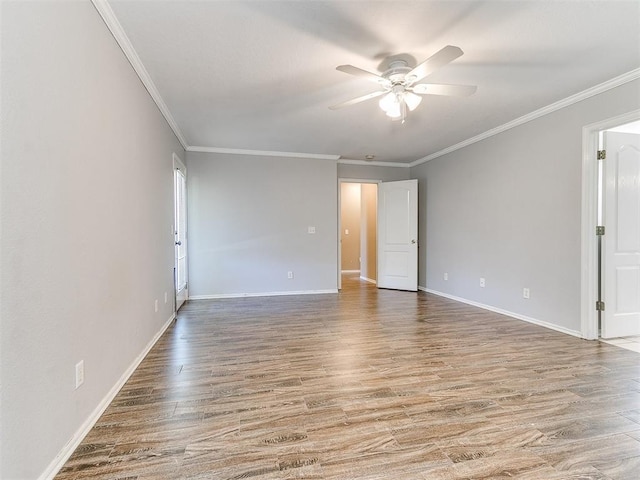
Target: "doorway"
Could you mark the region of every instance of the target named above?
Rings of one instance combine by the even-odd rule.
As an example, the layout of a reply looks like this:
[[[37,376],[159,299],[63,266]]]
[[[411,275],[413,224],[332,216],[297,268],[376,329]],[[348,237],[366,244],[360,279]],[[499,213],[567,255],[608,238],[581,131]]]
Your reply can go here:
[[[418,210],[418,181],[414,179],[388,182],[364,182],[344,180],[339,181],[339,204],[338,289],[342,287],[342,273],[358,274],[361,279],[375,284],[380,288],[385,288],[417,292],[418,248],[417,236]]]
[[[174,176],[174,246],[175,254],[174,271],[175,311],[177,312],[188,298],[187,263],[187,204],[186,167],[177,155],[173,154]]]
[[[339,221],[338,288],[342,288],[342,274],[358,275],[361,280],[375,284],[377,283],[377,197],[378,181],[339,180]]]
[[[640,191],[638,187],[640,180],[640,110],[628,114],[584,127],[583,134],[582,266],[581,300],[582,322],[582,336],[589,339],[640,334]]]

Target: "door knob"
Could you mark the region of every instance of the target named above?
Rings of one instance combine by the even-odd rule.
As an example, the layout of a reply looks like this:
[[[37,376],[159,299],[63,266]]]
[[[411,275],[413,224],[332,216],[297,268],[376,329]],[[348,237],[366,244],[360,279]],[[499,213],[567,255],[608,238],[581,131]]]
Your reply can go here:
[[[182,242],[181,241],[177,241],[176,243],[175,241],[175,245],[180,246],[182,245]]]
[[[415,244],[416,242],[415,238],[414,240],[413,238],[411,241],[412,244]]]

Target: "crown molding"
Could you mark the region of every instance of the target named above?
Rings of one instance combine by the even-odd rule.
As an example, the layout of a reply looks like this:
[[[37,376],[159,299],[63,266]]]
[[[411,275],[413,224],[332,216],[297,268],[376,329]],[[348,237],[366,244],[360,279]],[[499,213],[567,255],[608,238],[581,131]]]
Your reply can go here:
[[[187,149],[187,142],[178,125],[164,101],[143,64],[112,9],[106,0],[90,0],[100,15],[133,68],[148,92],[173,131],[183,148]]]
[[[595,86],[568,97],[559,101],[520,117],[514,120],[463,141],[459,143],[419,159],[409,164],[410,167],[414,167],[426,162],[483,140],[515,127],[551,113],[612,89],[624,84],[640,78],[640,68],[638,68]]]
[[[344,164],[366,166],[394,167],[399,168],[409,168],[411,164],[407,163],[402,163],[369,161],[349,159],[340,159],[337,164]]]
[[[296,158],[337,161],[338,164],[346,164],[366,166],[377,166],[403,168],[409,168],[411,164],[407,163],[379,162],[348,159],[342,159],[339,155],[293,152],[286,152],[259,150],[252,150],[198,146],[190,146],[185,149],[188,152],[221,154],[255,156],[262,156]]]
[[[198,146],[189,146],[185,150],[189,152],[210,153],[237,155],[260,156],[284,157],[297,158],[313,159],[326,160],[331,160],[336,161],[341,157],[338,155],[318,154],[308,153],[286,152],[255,150],[236,149]]]

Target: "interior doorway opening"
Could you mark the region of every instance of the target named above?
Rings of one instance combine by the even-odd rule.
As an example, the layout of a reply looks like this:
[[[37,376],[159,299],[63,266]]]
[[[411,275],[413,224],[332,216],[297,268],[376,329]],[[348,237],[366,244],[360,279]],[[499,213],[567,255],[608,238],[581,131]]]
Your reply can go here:
[[[357,274],[361,280],[372,283],[377,285],[377,207],[378,181],[340,180],[339,185],[339,223],[338,288],[342,288],[342,275],[347,274],[352,276]]]

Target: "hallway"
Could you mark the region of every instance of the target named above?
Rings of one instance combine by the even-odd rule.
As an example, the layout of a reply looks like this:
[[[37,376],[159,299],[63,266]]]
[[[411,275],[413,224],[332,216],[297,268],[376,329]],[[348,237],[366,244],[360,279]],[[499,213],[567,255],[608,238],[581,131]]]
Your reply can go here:
[[[244,298],[187,302],[175,324],[170,326],[59,474],[58,479],[294,479],[501,479],[640,479],[640,354],[596,341],[587,341],[428,294],[381,290],[353,275],[344,278],[340,294]]]

